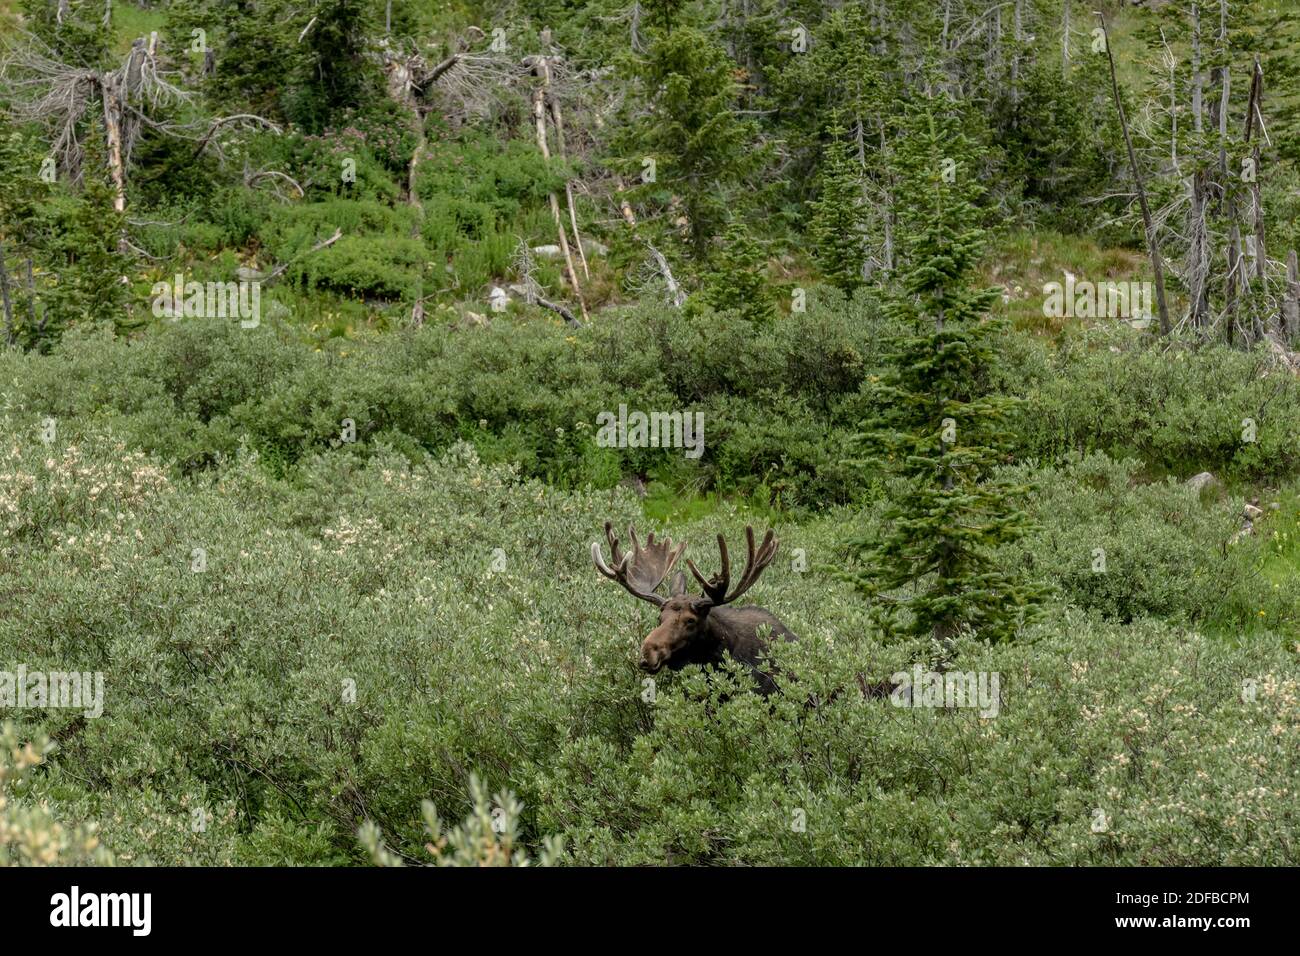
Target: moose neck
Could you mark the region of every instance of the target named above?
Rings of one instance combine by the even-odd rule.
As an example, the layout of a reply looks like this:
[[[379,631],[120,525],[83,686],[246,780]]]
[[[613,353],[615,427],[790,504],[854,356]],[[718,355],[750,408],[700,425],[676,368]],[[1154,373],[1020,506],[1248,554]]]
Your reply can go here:
[[[774,615],[766,609],[755,605],[740,607],[721,607],[713,609],[706,618],[707,632],[713,643],[720,649],[725,649],[737,660],[756,666],[768,642],[758,632],[763,629],[769,639],[788,640],[795,639],[795,635]]]

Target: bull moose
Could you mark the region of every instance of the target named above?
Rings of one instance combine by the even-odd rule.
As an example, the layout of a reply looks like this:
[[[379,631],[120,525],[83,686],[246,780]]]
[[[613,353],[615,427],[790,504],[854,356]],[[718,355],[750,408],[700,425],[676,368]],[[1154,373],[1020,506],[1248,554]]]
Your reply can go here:
[[[686,563],[704,592],[699,596],[688,594],[686,575],[679,570],[672,578],[667,598],[655,593],[685,551],[685,541],[675,547],[670,537],[657,542],[652,532],[642,547],[632,524],[627,531],[633,550],[624,553],[608,521],[604,529],[609,544],[612,564],[605,563],[599,542],[592,542],[591,553],[597,569],[637,598],[659,607],[659,623],[643,640],[638,666],[651,675],[665,666],[677,671],[689,664],[717,664],[728,655],[750,668],[759,692],[765,696],[777,689],[772,674],[762,668],[769,640],[797,641],[798,637],[767,609],[755,606],[726,607],[744,594],[756,581],[775,556],[779,543],[770,528],[756,550],[753,526],[746,526],[748,554],[745,570],[735,588],[731,589],[729,553],[723,535],[717,537],[721,563],[720,573],[707,581],[690,558]],[[767,636],[759,635],[766,624]]]

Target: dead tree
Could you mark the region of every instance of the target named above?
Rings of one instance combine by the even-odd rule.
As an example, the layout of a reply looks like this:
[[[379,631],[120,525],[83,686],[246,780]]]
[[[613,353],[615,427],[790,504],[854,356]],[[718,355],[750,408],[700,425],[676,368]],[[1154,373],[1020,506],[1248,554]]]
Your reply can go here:
[[[17,119],[44,124],[56,155],[73,182],[80,182],[84,152],[80,132],[90,116],[100,123],[108,175],[113,189],[113,206],[118,213],[125,212],[131,154],[144,126],[165,132],[179,130],[157,122],[148,115],[159,107],[187,102],[191,94],[170,82],[158,59],[157,34],[137,39],[120,65],[114,71],[77,67],[64,63],[40,40],[28,33],[20,44],[11,43],[0,65],[0,74],[7,82],[11,97],[10,110]],[[97,117],[91,108],[96,102],[103,108]]]
[[[638,224],[634,211],[624,195],[625,187],[621,179],[616,179],[615,183],[621,215],[627,223],[635,236],[643,242],[647,249],[649,260],[657,274],[663,282],[668,295],[668,302],[678,309],[683,307],[687,300],[686,294],[677,281],[666,258],[649,240],[641,238],[638,232]]]
[[[567,163],[566,139],[560,104],[553,81],[552,62],[543,57],[543,68],[545,80],[546,104],[556,131],[557,148],[561,162]],[[566,176],[565,183],[566,201],[574,242],[586,279],[590,281],[590,272],[577,220],[572,177]]]
[[[1113,54],[1110,48],[1109,37],[1104,15],[1098,13],[1108,60],[1113,96],[1125,142],[1129,163],[1142,213],[1148,250],[1154,273],[1154,280],[1161,335],[1167,335],[1171,329],[1165,290],[1163,264],[1151,212],[1133,145],[1117,81]]]
[[[1265,292],[1267,292],[1264,215],[1259,176],[1261,161],[1261,152],[1258,139],[1252,136],[1258,124],[1261,135],[1265,135],[1260,107],[1263,89],[1263,71],[1257,56],[1254,61],[1254,66],[1245,122],[1244,143],[1251,148],[1251,174],[1249,180],[1252,208],[1254,236],[1254,256],[1255,274]]]
[[[532,100],[537,142],[544,161],[549,165],[551,157],[547,139],[545,102],[550,74],[546,56],[532,58],[535,75],[542,81],[533,91]],[[552,190],[548,195],[548,200],[556,227],[561,252],[565,262],[570,285],[579,304],[584,320],[589,318],[560,211],[557,196]]]
[[[527,303],[539,305],[558,314],[572,327],[579,328],[583,325],[570,310],[559,304],[549,300],[543,296],[541,287],[534,277],[534,265],[530,248],[521,237],[517,245],[514,260],[515,273],[520,277],[518,284],[511,284],[511,290],[523,296]]]
[[[1287,343],[1295,343],[1300,334],[1300,266],[1297,262],[1297,253],[1294,249],[1289,252],[1287,263],[1287,284],[1282,306],[1283,324],[1283,334]]]

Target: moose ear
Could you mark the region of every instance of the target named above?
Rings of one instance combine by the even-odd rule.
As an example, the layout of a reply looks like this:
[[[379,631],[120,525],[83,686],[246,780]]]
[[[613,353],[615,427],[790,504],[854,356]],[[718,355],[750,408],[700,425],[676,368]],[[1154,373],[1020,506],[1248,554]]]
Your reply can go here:
[[[709,599],[702,597],[695,597],[691,603],[691,610],[694,611],[698,618],[702,620],[715,606]]]
[[[686,593],[686,577],[685,573],[681,571],[677,571],[671,579],[670,588],[670,596],[679,596]]]

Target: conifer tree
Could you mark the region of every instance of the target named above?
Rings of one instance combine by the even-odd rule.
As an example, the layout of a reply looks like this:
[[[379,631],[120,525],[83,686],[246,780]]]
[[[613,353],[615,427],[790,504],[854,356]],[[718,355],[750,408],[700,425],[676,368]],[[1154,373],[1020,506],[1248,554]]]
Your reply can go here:
[[[851,143],[846,140],[846,130],[836,121],[829,130],[831,141],[820,177],[820,196],[809,203],[812,210],[809,232],[814,254],[824,275],[830,283],[848,295],[864,283],[863,266],[866,255],[860,172]]]
[[[713,268],[705,278],[703,297],[709,305],[718,310],[735,309],[748,321],[759,323],[770,320],[775,313],[771,289],[767,281],[767,263],[762,248],[744,222],[738,219],[730,223],[723,237],[721,246],[715,254]]]
[[[738,91],[732,60],[711,37],[685,26],[655,40],[646,57],[634,66],[639,88],[628,127],[615,144],[629,168],[642,177],[633,194],[638,201],[661,206],[667,236],[683,239],[697,263],[709,262],[711,239],[722,231],[737,202],[752,198],[752,180],[761,169],[766,154],[756,146],[755,124],[735,114]],[[653,175],[646,173],[647,162],[652,163]],[[676,220],[685,219],[681,229],[676,228]]]
[[[1003,424],[1015,400],[991,393],[987,383],[998,325],[983,318],[997,293],[971,287],[984,236],[975,202],[981,191],[971,169],[974,153],[948,100],[925,100],[911,112],[896,154],[904,207],[908,261],[901,288],[888,310],[902,330],[895,341],[887,374],[873,385],[874,412],[860,438],[868,460],[904,478],[907,492],[887,507],[885,532],[879,540],[854,542],[867,558],[865,570],[846,575],[874,604],[888,628],[932,637],[945,645],[965,625],[987,640],[1006,639],[1042,596],[1042,589],[1017,578],[997,565],[993,549],[1024,534],[1028,519],[1012,502],[1027,490],[992,474],[1003,457],[1007,430]]]
[[[110,44],[113,37],[110,23],[104,23],[104,4],[93,0],[70,0],[66,3],[52,2],[45,0],[21,0],[25,27],[43,42],[52,54],[64,63],[85,69],[93,69],[108,62]]]

